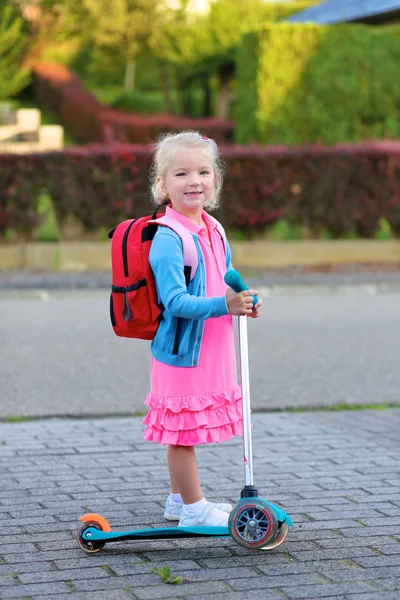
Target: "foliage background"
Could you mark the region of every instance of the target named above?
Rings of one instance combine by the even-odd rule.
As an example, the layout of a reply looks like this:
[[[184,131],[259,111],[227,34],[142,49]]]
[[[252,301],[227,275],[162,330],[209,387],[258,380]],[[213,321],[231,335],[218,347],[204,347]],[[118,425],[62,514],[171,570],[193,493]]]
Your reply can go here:
[[[0,155],[0,233],[3,239],[36,239],[50,211],[64,240],[66,222],[72,217],[80,226],[79,235],[94,235],[120,218],[148,212],[147,182],[151,142],[166,130],[197,129],[221,143],[227,166],[224,201],[219,217],[237,236],[280,235],[286,237],[363,237],[400,235],[399,210],[399,148],[397,143],[368,141],[400,138],[400,85],[397,77],[400,49],[398,27],[288,25],[284,21],[288,16],[319,1],[305,0],[269,3],[262,0],[215,0],[208,14],[194,15],[186,11],[188,0],[183,0],[176,11],[167,10],[165,0],[39,0],[0,0],[0,68],[8,75],[0,80],[0,95],[16,107],[40,105],[44,120],[63,123],[69,145],[82,144],[65,152],[19,157]],[[89,145],[93,142],[107,143],[103,147]]]
[[[23,63],[28,44],[28,33],[25,21],[15,7],[4,0],[0,0],[0,101],[4,100],[15,95],[28,85],[30,78],[30,72],[28,68],[23,66]]]
[[[396,74],[400,58],[400,26],[372,27],[357,25],[319,26],[310,24],[296,25],[283,23],[265,26],[244,36],[238,54],[238,95],[236,115],[236,140],[240,143],[282,144],[295,145],[313,142],[332,144],[344,141],[356,141],[372,139],[394,139],[400,137],[400,81]]]

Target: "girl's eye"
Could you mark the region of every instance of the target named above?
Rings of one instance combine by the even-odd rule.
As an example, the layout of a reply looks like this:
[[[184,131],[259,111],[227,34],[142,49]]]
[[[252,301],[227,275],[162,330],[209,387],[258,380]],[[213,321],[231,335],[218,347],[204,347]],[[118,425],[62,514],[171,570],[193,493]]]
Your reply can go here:
[[[187,174],[185,172],[181,172],[176,174],[177,177],[184,176]],[[210,171],[206,170],[200,172],[201,176],[202,174],[209,175],[210,173]]]

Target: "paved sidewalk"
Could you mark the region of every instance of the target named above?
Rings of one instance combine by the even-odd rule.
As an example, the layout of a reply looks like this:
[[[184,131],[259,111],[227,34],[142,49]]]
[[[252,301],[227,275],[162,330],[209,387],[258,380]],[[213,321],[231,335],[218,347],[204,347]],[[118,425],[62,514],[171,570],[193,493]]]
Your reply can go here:
[[[398,600],[400,593],[400,409],[382,411],[254,414],[255,477],[261,496],[281,504],[292,516],[294,525],[284,545],[272,552],[248,551],[231,540],[203,539],[126,542],[106,545],[98,555],[85,555],[73,539],[79,526],[78,517],[87,511],[103,513],[115,530],[164,524],[161,519],[167,484],[165,449],[141,440],[142,427],[140,418],[74,419],[42,420],[18,423],[0,423],[0,599],[17,598],[41,600],[63,599],[82,600],[92,596],[99,600],[178,598],[186,600],[252,600],[256,594],[263,600],[308,600],[321,598],[332,600]],[[241,440],[237,439],[222,445],[200,447],[198,454],[204,490],[209,499],[236,500],[243,484]],[[165,566],[188,580],[181,585],[167,585],[152,569]]]

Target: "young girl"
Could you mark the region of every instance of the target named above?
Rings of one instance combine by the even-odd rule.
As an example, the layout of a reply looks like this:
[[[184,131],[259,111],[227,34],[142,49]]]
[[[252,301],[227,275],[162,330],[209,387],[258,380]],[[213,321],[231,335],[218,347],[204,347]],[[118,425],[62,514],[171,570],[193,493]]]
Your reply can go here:
[[[168,227],[159,227],[152,243],[149,259],[154,274],[159,301],[163,307],[163,313],[157,333],[152,343],[151,390],[145,402],[151,408],[143,422],[146,426],[144,436],[146,440],[169,445],[167,453],[171,492],[166,502],[164,517],[169,520],[179,520],[179,526],[227,526],[231,505],[207,502],[201,490],[194,447],[200,444],[222,442],[242,433],[242,414],[241,391],[237,383],[232,314],[259,317],[262,299],[252,308],[252,294],[259,295],[255,289],[235,294],[224,282],[224,275],[231,266],[231,252],[222,227],[204,209],[217,208],[222,184],[222,170],[218,147],[214,141],[190,131],[176,134],[168,134],[156,145],[153,172],[152,191],[156,205],[167,204],[166,212],[185,226],[193,236],[198,255],[198,267],[194,278],[186,286],[181,238]]]

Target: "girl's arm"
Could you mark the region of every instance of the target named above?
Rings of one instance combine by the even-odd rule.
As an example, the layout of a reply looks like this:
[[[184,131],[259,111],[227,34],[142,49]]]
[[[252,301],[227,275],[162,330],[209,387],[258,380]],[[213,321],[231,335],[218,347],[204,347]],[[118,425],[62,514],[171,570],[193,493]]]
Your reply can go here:
[[[164,228],[153,238],[149,259],[154,275],[159,298],[166,310],[176,317],[195,319],[205,319],[211,317],[217,317],[229,314],[225,296],[208,298],[195,296],[188,293],[184,275],[182,245],[180,238],[170,230]]]
[[[225,234],[226,255],[226,263],[227,271],[233,269],[232,263],[231,260],[231,249],[227,238]]]
[[[261,308],[263,304],[263,301],[260,297],[258,302],[250,313],[248,313],[248,316],[252,318],[257,318],[260,316]],[[226,264],[227,270],[233,269],[232,263],[231,260],[231,251],[229,243],[225,235],[226,251]],[[251,290],[254,291],[255,295],[259,296],[258,295],[258,291]]]

